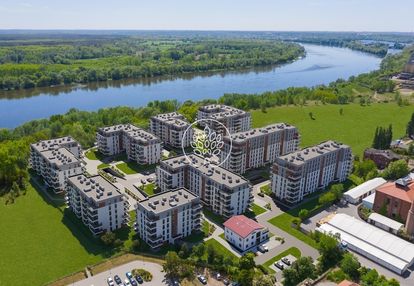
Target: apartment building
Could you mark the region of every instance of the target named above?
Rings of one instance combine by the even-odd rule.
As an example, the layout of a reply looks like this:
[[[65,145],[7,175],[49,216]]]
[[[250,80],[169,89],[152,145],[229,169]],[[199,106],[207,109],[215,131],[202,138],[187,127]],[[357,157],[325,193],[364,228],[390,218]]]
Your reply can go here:
[[[198,109],[197,120],[210,119],[215,119],[211,121],[201,121],[199,124],[202,126],[208,125],[211,129],[215,130],[221,134],[226,135],[226,133],[222,125],[223,125],[228,129],[231,134],[233,133],[246,131],[251,128],[251,117],[250,113],[230,106],[215,104],[202,106]],[[220,122],[221,124],[217,123]]]
[[[341,182],[345,180],[351,172],[352,166],[352,155],[350,147],[333,141],[327,141],[315,146],[306,148],[300,151],[278,157],[273,165],[271,175],[271,184],[272,190],[278,200],[291,204],[295,204],[301,201],[303,197],[312,193],[318,190],[326,188],[331,182]]]
[[[96,136],[97,140],[98,149],[103,155],[110,156],[118,154],[122,152],[126,152],[128,160],[134,161],[141,165],[158,163],[161,158],[162,145],[160,139],[154,135],[140,128],[130,124],[123,124],[100,128],[99,129]]]
[[[113,231],[128,223],[129,219],[129,204],[127,198],[120,192],[118,188],[99,175],[88,177],[84,175],[79,175],[68,178],[67,193],[66,197],[68,206],[75,214],[89,229],[95,235],[108,231]]]
[[[141,201],[137,205],[136,212],[137,214],[136,219],[139,236],[149,245],[153,248],[159,247],[166,243],[174,243],[179,239],[189,236],[194,231],[200,230],[201,226],[201,210],[202,208],[199,197],[183,188],[172,190],[152,196]]]
[[[260,224],[253,220],[248,218],[243,215],[238,215],[232,217],[225,222],[224,223],[224,229],[225,239],[230,243],[243,252],[252,248],[269,239],[269,230]]]
[[[222,151],[220,155],[220,161],[223,167],[236,173],[242,174],[251,169],[261,167],[269,163],[273,163],[278,157],[298,150],[300,137],[296,127],[283,123],[277,123],[265,127],[252,129],[248,131],[239,132],[223,138],[224,143]]]
[[[150,126],[150,132],[160,138],[162,142],[166,145],[176,148],[180,148],[183,146],[184,148],[189,147],[193,136],[193,129],[189,127],[192,126],[186,120],[184,116],[176,112],[169,113],[161,114],[151,117]]]
[[[217,214],[227,217],[244,213],[249,207],[253,201],[252,187],[247,180],[242,177],[223,168],[210,164],[206,164],[203,158],[193,154],[186,156],[180,156],[161,161],[156,171],[157,177],[157,183],[162,191],[178,188],[185,188],[200,197],[203,204]]]
[[[46,185],[52,188],[55,193],[60,193],[65,190],[67,178],[74,175],[81,174],[83,170],[81,162],[79,159],[81,156],[81,148],[78,142],[71,137],[63,137],[59,138],[41,141],[30,145],[30,156],[29,163],[31,167],[38,175],[42,177]]]

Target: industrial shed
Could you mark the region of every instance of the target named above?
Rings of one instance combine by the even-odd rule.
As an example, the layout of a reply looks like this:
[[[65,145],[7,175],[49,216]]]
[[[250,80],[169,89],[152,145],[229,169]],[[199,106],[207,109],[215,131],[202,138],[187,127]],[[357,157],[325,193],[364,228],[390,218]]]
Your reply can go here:
[[[348,244],[348,249],[360,254],[381,265],[388,269],[401,275],[414,263],[414,245],[392,234],[378,228],[346,214],[336,214],[328,221],[317,228],[317,230],[324,233],[339,234],[341,240]]]
[[[386,182],[387,181],[382,178],[374,178],[350,190],[345,193],[344,192],[344,197],[349,203],[356,204],[361,203],[362,199],[374,193],[376,188],[386,183]]]
[[[403,224],[384,216],[377,213],[372,213],[368,218],[368,222],[386,231],[396,234],[398,233],[398,231],[402,229],[404,225]]]
[[[362,200],[362,202],[363,206],[371,210],[373,209],[373,207],[375,200],[376,193],[375,192],[373,193],[367,197]]]

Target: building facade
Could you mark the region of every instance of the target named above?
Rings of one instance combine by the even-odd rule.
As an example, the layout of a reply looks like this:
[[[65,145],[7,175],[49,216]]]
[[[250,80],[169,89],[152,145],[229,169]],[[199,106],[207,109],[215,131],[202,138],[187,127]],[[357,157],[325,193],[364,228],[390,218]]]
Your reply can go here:
[[[83,173],[83,168],[80,160],[81,154],[81,148],[77,141],[76,141],[71,137],[65,137],[54,139],[41,141],[30,145],[30,156],[29,163],[32,169],[40,176],[41,176],[46,185],[53,189],[54,193],[60,193],[64,191],[66,187],[66,182],[68,177]]]
[[[261,128],[257,128],[242,132],[235,133],[229,136],[223,138],[224,143],[220,158],[223,167],[236,173],[242,174],[251,169],[261,167],[269,163],[273,163],[277,157],[293,152],[298,150],[299,142],[299,134],[296,127],[282,123],[277,123]]]
[[[129,160],[143,165],[148,164],[154,164],[159,162],[161,158],[162,146],[161,140],[154,135],[142,129],[130,124],[123,124],[100,128],[97,133],[96,137],[97,141],[98,149],[101,153],[107,156],[110,156],[118,154],[125,151],[128,159]]]
[[[333,141],[327,141],[318,145],[311,147],[286,155],[277,158],[272,168],[271,177],[271,183],[272,191],[278,200],[291,204],[296,204],[301,201],[304,197],[318,190],[325,189],[331,182],[340,182],[345,181],[352,169],[352,155],[350,147]]]
[[[414,183],[411,178],[407,177],[407,178],[400,179],[394,182],[389,182],[377,188],[374,203],[373,210],[376,212],[398,221],[404,222],[406,231],[409,235],[414,236]]]
[[[155,195],[138,202],[136,210],[137,214],[136,219],[139,236],[148,244],[153,248],[159,247],[166,243],[174,243],[178,240],[188,236],[195,231],[199,231],[201,227],[201,212],[202,206],[198,197],[184,188],[180,188]]]
[[[239,215],[229,218],[224,224],[225,232],[225,239],[230,243],[243,252],[248,250],[260,244],[265,241],[269,239],[269,230],[255,221],[250,219],[243,215]]]
[[[198,109],[197,119],[200,120],[199,125],[203,126],[207,125],[212,129],[220,133],[221,134],[226,135],[223,125],[226,127],[231,134],[233,133],[247,131],[251,128],[251,117],[250,113],[230,106],[215,104],[202,106]],[[204,122],[203,119],[212,119],[211,121],[205,120]]]
[[[98,175],[90,177],[83,175],[78,175],[69,178],[67,186],[67,203],[69,207],[75,214],[94,235],[97,235],[107,231],[113,231],[128,223],[129,219],[129,204],[127,198],[120,192],[118,188],[102,177]]]
[[[156,171],[157,177],[157,183],[162,191],[166,191],[177,188],[185,188],[200,197],[203,204],[217,214],[227,217],[244,213],[249,207],[253,201],[252,187],[248,181],[242,177],[223,168],[210,164],[205,164],[204,159],[198,156],[192,154],[188,156],[180,156],[168,159],[161,162]]]
[[[157,136],[166,145],[176,148],[189,147],[193,136],[193,130],[190,124],[185,120],[184,116],[176,112],[166,113],[151,117],[150,126],[150,132]]]

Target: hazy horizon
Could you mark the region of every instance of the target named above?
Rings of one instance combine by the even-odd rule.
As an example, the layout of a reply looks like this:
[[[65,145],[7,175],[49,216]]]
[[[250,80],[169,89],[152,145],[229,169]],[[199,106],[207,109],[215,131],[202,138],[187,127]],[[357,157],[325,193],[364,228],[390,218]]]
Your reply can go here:
[[[1,0],[0,5],[0,29],[5,30],[125,30],[202,31],[252,31],[333,32],[414,32],[414,27],[409,24],[414,8],[414,2],[409,0],[398,0],[391,2],[384,0],[293,0],[288,2],[284,1],[258,0],[253,3],[247,0],[233,1],[211,0],[207,2],[196,3],[188,0],[145,2],[128,0],[110,1],[101,1],[95,0],[85,1],[75,0],[63,3],[50,0],[24,1]]]

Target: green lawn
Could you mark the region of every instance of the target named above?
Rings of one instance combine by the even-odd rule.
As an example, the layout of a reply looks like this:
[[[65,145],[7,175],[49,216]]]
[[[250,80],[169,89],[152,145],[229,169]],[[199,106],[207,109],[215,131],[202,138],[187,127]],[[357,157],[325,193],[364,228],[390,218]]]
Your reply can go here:
[[[98,165],[97,168],[99,169],[103,169],[108,167],[111,165],[104,163],[102,163]]]
[[[271,185],[270,183],[265,185],[261,187],[260,188],[260,192],[266,195],[270,196],[272,194]]]
[[[85,154],[85,157],[91,160],[100,160],[104,159],[104,156],[96,149],[92,149],[88,150]]]
[[[212,245],[216,250],[218,254],[219,253],[225,257],[229,257],[233,259],[237,259],[237,257],[229,250],[214,238],[212,238],[206,241],[205,242],[206,247],[208,247],[208,245]]]
[[[0,238],[0,285],[13,285],[18,277],[24,274],[24,279],[20,279],[18,285],[41,285],[76,271],[82,270],[86,265],[96,263],[112,254],[97,240],[91,239],[91,235],[85,233],[83,228],[80,228],[76,220],[70,215],[63,215],[64,206],[57,207],[41,196],[33,187],[29,186],[27,194],[16,199],[14,204],[5,206],[4,201],[0,198],[0,215],[2,232]]]
[[[154,191],[156,187],[154,183],[148,183],[150,184],[146,184],[142,186],[142,188],[143,192],[144,192],[149,196],[151,196],[155,194],[155,191]]]
[[[272,265],[277,261],[286,256],[290,254],[291,255],[297,258],[301,257],[301,253],[299,249],[295,247],[292,247],[286,250],[269,260],[264,263],[263,265],[269,272],[270,273],[275,273],[275,271],[271,268],[269,267]]]
[[[133,162],[122,162],[124,163],[117,164],[116,167],[126,174],[133,174],[140,173],[144,171],[150,171],[155,169],[156,165],[157,164],[149,165],[138,165],[137,163]]]
[[[214,213],[210,210],[205,208],[203,208],[203,213],[205,217],[214,222],[217,224],[222,225],[224,223],[225,219],[222,217]]]
[[[250,218],[254,218],[259,215],[267,211],[266,209],[254,203],[253,203],[251,207],[248,211],[246,211],[245,215]]]
[[[351,146],[355,154],[361,155],[364,149],[371,146],[376,126],[387,126],[392,123],[394,138],[397,138],[405,134],[406,125],[410,118],[413,111],[412,106],[399,107],[396,103],[378,103],[363,107],[358,104],[339,105],[299,106],[281,107],[269,108],[265,114],[260,110],[251,111],[254,128],[277,122],[284,122],[292,124],[298,127],[301,137],[301,146],[307,146],[319,143],[324,140],[333,139],[342,142]],[[309,112],[312,112],[315,120],[310,119]],[[338,114],[341,107],[343,110],[343,115]]]

